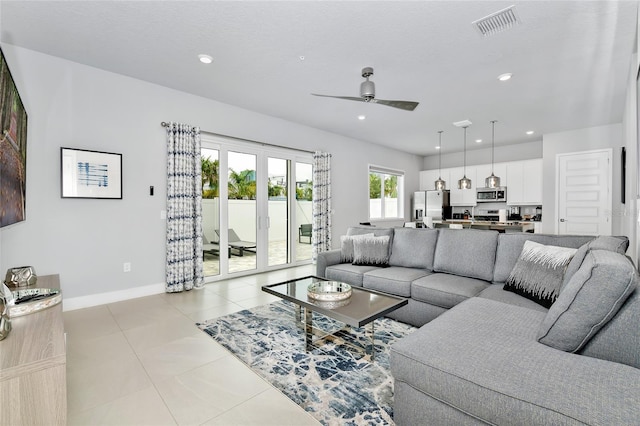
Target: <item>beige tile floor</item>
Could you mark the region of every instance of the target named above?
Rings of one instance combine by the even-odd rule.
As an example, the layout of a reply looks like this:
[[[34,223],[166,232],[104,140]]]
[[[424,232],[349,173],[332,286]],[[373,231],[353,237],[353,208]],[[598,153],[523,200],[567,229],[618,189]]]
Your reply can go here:
[[[68,425],[316,425],[320,423],[251,370],[195,326],[197,322],[278,300],[259,289],[264,285],[313,274],[313,265],[298,267],[207,284],[204,289],[181,293],[156,295],[64,313],[67,342]]]

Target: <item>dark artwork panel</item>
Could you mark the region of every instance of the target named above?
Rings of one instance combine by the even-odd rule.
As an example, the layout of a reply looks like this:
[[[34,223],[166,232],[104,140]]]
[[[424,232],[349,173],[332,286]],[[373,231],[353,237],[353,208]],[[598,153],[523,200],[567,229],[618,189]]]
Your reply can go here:
[[[0,50],[0,198],[0,227],[8,225],[25,220],[26,200],[26,163],[27,141],[27,115],[8,67],[4,56]]]

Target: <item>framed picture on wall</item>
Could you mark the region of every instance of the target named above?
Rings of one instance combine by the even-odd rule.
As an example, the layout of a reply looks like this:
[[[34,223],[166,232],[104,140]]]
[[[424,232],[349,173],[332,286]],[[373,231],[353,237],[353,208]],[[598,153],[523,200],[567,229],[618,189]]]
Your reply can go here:
[[[122,199],[122,154],[67,148],[61,147],[61,198],[121,199]]]

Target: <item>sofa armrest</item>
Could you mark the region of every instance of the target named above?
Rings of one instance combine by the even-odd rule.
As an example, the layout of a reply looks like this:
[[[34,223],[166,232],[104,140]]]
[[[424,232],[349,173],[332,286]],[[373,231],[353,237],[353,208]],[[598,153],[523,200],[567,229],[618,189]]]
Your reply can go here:
[[[335,249],[328,251],[319,253],[317,257],[316,268],[316,276],[325,278],[326,274],[325,269],[329,266],[341,263],[341,249]]]

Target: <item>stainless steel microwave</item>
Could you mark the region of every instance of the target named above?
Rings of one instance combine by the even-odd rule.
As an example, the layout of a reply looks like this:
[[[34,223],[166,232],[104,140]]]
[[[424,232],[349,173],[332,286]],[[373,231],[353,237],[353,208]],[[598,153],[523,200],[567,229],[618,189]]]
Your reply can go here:
[[[498,188],[477,188],[477,193],[476,202],[506,202],[506,187],[500,187]]]

